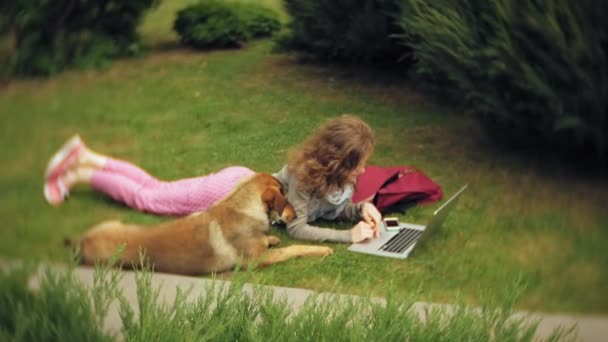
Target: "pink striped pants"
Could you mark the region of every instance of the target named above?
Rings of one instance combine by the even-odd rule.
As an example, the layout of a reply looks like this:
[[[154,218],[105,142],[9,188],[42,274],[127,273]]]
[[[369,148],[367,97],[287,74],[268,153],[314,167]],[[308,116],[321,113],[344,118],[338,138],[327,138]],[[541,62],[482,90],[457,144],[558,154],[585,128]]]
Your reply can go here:
[[[105,193],[115,200],[135,209],[156,214],[181,216],[208,209],[214,203],[229,193],[237,182],[242,178],[253,174],[255,172],[247,168],[239,166],[229,167],[208,175],[167,182],[158,180],[140,168],[128,162],[109,158],[102,169],[94,171],[91,181],[91,186],[98,191]]]

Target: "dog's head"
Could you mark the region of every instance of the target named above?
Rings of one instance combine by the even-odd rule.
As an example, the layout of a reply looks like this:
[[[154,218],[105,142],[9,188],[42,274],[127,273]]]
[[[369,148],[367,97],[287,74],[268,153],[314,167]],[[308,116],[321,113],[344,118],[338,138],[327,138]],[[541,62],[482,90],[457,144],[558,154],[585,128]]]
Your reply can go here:
[[[268,214],[271,224],[283,223],[287,223],[293,220],[296,216],[295,210],[291,204],[287,200],[279,182],[274,177],[267,175],[267,181],[262,195],[262,199],[266,205]]]

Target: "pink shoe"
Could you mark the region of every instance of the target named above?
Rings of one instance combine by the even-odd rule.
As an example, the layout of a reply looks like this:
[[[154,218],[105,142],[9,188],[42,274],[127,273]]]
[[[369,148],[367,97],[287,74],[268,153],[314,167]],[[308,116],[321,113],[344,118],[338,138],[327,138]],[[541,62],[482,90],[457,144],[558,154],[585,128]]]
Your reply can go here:
[[[67,141],[61,148],[61,149],[54,154],[48,163],[45,173],[45,179],[47,180],[57,178],[67,170],[72,163],[74,163],[80,155],[86,148],[78,135],[75,135]]]
[[[46,181],[44,185],[44,194],[46,199],[48,203],[54,206],[57,206],[61,204],[69,194],[69,191],[61,177],[57,177]]]

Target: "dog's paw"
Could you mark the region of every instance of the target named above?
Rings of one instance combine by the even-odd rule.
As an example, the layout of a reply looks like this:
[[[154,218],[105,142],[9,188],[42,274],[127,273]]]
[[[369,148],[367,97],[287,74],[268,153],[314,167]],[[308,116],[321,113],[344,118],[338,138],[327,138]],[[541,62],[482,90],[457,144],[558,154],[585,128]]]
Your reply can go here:
[[[318,256],[325,257],[323,256],[328,256],[332,254],[333,254],[333,249],[329,247],[323,246],[315,246],[313,251],[312,252],[313,255]]]
[[[280,239],[279,238],[275,236],[269,235],[268,237],[267,235],[268,241],[268,245],[271,246],[275,246],[279,244],[280,243]]]

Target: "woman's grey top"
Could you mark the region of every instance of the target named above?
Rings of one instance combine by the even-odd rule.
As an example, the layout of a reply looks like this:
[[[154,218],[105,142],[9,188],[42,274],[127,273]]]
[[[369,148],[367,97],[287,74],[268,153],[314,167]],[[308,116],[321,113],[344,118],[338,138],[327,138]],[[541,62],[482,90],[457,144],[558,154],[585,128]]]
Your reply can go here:
[[[273,174],[279,181],[287,192],[287,199],[294,208],[298,217],[287,224],[287,230],[289,235],[294,238],[302,240],[318,241],[351,242],[351,234],[350,230],[342,230],[327,228],[323,228],[307,224],[320,218],[329,220],[340,219],[344,219],[352,221],[357,221],[361,219],[360,214],[360,206],[352,203],[352,199],[354,188],[351,184],[343,189],[329,194],[323,198],[316,197],[307,192],[298,189],[298,185],[299,181],[294,176],[290,174],[286,165],[277,173]]]

